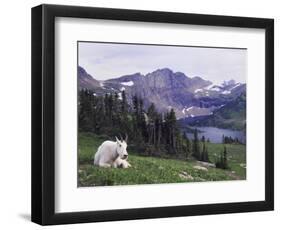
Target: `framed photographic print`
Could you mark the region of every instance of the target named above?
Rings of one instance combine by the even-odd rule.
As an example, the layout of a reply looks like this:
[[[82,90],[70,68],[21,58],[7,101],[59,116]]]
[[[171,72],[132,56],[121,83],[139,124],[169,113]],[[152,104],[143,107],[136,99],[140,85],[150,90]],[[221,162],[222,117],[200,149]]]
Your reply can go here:
[[[32,9],[32,221],[44,225],[199,215],[273,210],[274,206],[274,21],[270,19],[116,9],[50,5],[40,5]]]

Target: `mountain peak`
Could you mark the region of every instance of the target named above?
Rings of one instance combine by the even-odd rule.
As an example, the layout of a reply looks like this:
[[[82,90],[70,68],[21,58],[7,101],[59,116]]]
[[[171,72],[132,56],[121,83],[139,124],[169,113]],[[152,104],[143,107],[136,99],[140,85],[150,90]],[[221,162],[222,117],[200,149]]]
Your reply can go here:
[[[231,80],[225,81],[221,84],[224,86],[228,86],[236,84],[236,81],[232,79],[229,79]]]
[[[78,73],[83,74],[87,74],[86,70],[82,67],[80,66],[78,66]]]
[[[202,79],[202,78],[198,76],[194,76],[193,78],[192,76],[192,80],[200,80],[200,81],[205,79]]]
[[[160,68],[152,72],[151,74],[157,73],[166,74],[164,75],[169,74],[173,73],[174,72],[170,69],[166,67],[164,68]]]
[[[81,89],[85,88],[86,89],[95,89],[99,87],[100,87],[100,85],[99,81],[95,79],[89,74],[87,72],[83,67],[79,66],[78,67],[78,73],[77,71],[79,82],[79,88]]]
[[[185,117],[186,115],[191,113],[195,116],[200,115],[204,112],[210,114],[211,109],[217,108],[234,99],[246,90],[246,85],[237,83],[233,85],[221,86],[223,85],[216,85],[209,81],[199,76],[195,76],[191,78],[187,76],[182,72],[175,72],[169,68],[160,68],[145,75],[138,72],[116,78],[108,79],[101,82],[97,81],[89,74],[82,67],[78,66],[79,89],[91,89],[99,95],[107,93],[120,93],[125,90],[127,95],[128,102],[132,104],[132,99],[133,95],[137,95],[143,99],[144,107],[148,107],[153,102],[156,106],[158,111],[165,112],[172,107],[179,118]],[[183,112],[183,108],[189,108],[194,106],[196,109],[190,110],[189,113]],[[231,84],[234,82],[230,80],[226,84]],[[198,109],[202,104],[203,109]]]

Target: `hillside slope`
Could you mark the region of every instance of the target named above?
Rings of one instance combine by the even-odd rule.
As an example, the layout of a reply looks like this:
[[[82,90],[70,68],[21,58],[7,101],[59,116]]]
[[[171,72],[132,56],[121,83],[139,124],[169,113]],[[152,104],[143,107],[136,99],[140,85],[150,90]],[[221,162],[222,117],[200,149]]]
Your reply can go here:
[[[120,185],[146,184],[163,183],[197,182],[210,181],[235,180],[242,180],[246,179],[246,152],[245,145],[226,145],[228,152],[230,170],[226,170],[218,169],[202,162],[191,160],[185,160],[150,157],[139,156],[138,153],[129,151],[129,158],[128,160],[132,166],[132,168],[125,169],[117,168],[101,168],[93,166],[93,158],[98,146],[103,142],[104,137],[98,136],[88,133],[79,133],[79,153],[78,157],[79,161],[78,180],[78,186],[84,187],[91,186]],[[214,163],[223,147],[223,145],[207,143],[210,160]]]
[[[197,119],[193,121],[185,122],[190,125],[203,126],[212,126],[222,128],[226,128],[238,130],[246,130],[246,95],[247,94],[243,93],[241,95],[234,100],[228,103],[219,109],[213,112],[214,113],[210,116],[206,116],[201,118],[202,119]]]

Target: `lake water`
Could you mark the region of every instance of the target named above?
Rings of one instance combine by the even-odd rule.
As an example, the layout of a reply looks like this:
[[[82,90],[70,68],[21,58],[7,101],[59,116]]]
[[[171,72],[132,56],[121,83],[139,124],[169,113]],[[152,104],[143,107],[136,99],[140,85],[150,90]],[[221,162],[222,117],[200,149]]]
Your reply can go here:
[[[198,137],[201,138],[203,136],[205,136],[206,141],[209,137],[211,143],[222,143],[222,136],[230,136],[233,138],[238,138],[238,140],[242,143],[246,143],[246,136],[244,132],[243,131],[239,131],[228,129],[224,129],[213,127],[198,127],[197,126],[198,133]],[[187,136],[191,139],[195,138],[194,137],[193,133],[187,133]],[[192,128],[196,128],[196,127],[192,127]]]

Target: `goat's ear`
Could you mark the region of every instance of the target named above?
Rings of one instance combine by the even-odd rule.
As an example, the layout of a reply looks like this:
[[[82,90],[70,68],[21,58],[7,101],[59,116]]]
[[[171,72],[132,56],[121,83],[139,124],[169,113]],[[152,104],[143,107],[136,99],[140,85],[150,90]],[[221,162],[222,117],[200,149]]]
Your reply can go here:
[[[120,143],[120,140],[115,136],[117,142]]]

